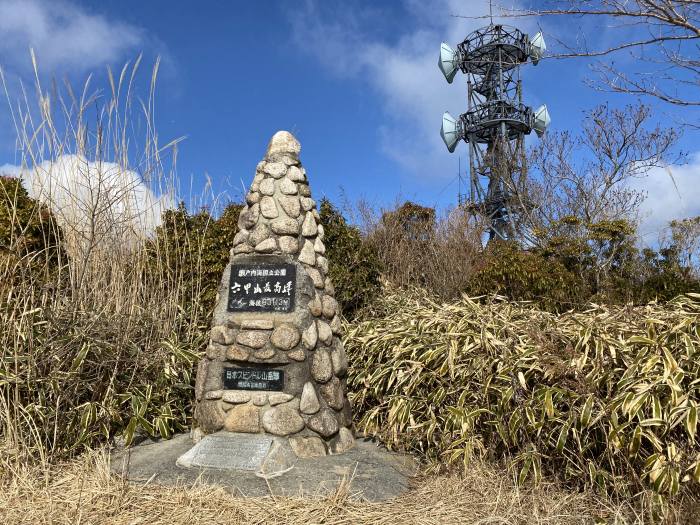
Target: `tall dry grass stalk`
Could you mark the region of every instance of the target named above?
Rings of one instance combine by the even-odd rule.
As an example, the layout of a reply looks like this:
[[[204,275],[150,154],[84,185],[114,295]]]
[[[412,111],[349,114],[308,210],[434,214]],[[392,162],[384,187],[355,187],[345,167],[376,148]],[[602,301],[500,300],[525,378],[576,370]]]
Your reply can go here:
[[[125,65],[117,75],[107,69],[108,91],[93,90],[90,76],[78,94],[69,86],[44,91],[34,55],[34,98],[23,88],[19,102],[13,102],[3,75],[2,81],[16,128],[22,179],[40,203],[20,217],[18,195],[0,195],[0,215],[8,219],[9,241],[0,252],[0,467],[31,456],[47,461],[55,456],[73,452],[126,428],[131,436],[139,430],[166,436],[187,422],[191,370],[205,322],[197,313],[183,311],[197,299],[198,284],[182,277],[191,273],[181,265],[198,265],[197,260],[166,249],[168,231],[154,236],[162,212],[174,204],[177,139],[161,146],[154,122],[155,91],[159,62],[152,70],[145,100],[137,98],[141,58]],[[24,250],[23,227],[39,222],[46,238],[42,250]]]

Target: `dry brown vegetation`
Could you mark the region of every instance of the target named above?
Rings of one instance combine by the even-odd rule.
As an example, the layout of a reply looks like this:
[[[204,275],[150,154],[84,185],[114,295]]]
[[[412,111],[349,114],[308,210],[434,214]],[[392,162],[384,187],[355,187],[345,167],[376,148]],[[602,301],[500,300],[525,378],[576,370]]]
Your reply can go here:
[[[282,498],[278,497],[250,498],[234,497],[220,488],[201,486],[161,487],[154,483],[130,485],[118,477],[110,474],[107,455],[97,450],[71,462],[46,469],[26,467],[0,478],[0,518],[7,524],[115,524],[134,525],[143,523],[172,525],[197,523],[218,524],[352,525],[453,524],[477,523],[510,524],[566,524],[593,523],[600,519],[607,523],[645,523],[630,508],[601,500],[588,493],[571,492],[549,483],[518,488],[514,481],[492,467],[476,463],[462,476],[432,476],[416,480],[414,489],[402,496],[387,502],[373,503],[357,500],[344,484],[331,497]]]

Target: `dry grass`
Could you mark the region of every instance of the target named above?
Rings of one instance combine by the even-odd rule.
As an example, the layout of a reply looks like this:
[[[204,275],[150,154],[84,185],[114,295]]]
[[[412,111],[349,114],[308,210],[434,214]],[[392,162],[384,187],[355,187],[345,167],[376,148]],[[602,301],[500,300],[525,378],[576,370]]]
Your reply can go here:
[[[99,451],[89,453],[72,462],[48,468],[28,467],[20,471],[6,472],[0,484],[0,517],[5,524],[139,524],[143,523],[172,525],[200,523],[243,524],[350,524],[354,525],[411,524],[564,524],[605,522],[610,523],[644,523],[628,507],[603,501],[590,494],[568,492],[555,485],[545,483],[536,487],[517,487],[513,480],[489,466],[476,464],[462,476],[426,477],[417,481],[413,490],[396,499],[380,503],[354,500],[343,486],[333,496],[324,498],[236,498],[222,489],[205,486],[162,487],[150,484],[131,485],[110,473],[106,453]]]

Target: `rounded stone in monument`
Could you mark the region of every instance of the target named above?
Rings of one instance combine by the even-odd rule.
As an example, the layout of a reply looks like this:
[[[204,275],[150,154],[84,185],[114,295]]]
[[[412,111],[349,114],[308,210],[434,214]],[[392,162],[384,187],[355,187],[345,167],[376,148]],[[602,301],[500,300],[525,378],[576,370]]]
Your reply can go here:
[[[280,436],[284,436],[298,432],[304,428],[304,422],[299,413],[292,403],[286,403],[270,409],[265,412],[262,418],[263,428],[268,432]]]
[[[260,409],[253,405],[236,405],[229,410],[224,423],[224,427],[227,431],[234,432],[259,432],[260,428]]]
[[[236,340],[239,344],[255,349],[262,348],[268,341],[270,333],[266,331],[256,330],[250,330],[248,331],[242,331],[238,333]]]
[[[298,344],[300,340],[300,334],[296,327],[292,324],[286,323],[275,328],[271,336],[270,341],[274,346],[283,350],[290,350]]]
[[[324,349],[319,349],[314,354],[312,362],[311,373],[314,379],[322,383],[327,382],[332,376],[332,361],[329,352]]]
[[[273,232],[279,235],[297,235],[299,231],[299,226],[296,220],[288,218],[284,218],[273,221],[271,224],[271,228]]]
[[[287,165],[282,162],[268,162],[265,166],[263,171],[271,176],[276,179],[281,178],[286,173],[287,169]],[[262,189],[262,183],[261,186]]]
[[[309,415],[317,413],[320,408],[320,405],[313,383],[307,381],[303,388],[300,404],[300,409],[302,413]]]
[[[334,412],[329,409],[323,409],[317,414],[309,418],[307,422],[308,428],[326,438],[327,438],[335,434],[339,431],[339,425]]]
[[[286,131],[278,131],[273,136],[268,145],[266,153],[267,157],[284,154],[289,154],[295,157],[299,155],[301,148],[300,144],[292,134]]]
[[[294,436],[289,439],[290,445],[296,456],[300,458],[311,458],[325,456],[327,453],[325,445],[319,437],[311,436]]]

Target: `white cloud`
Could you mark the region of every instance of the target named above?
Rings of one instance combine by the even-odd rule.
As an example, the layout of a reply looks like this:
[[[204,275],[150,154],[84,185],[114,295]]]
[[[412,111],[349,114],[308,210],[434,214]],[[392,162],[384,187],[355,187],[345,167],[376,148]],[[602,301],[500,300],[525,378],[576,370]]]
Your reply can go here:
[[[109,162],[92,162],[79,155],[64,155],[53,161],[44,161],[30,170],[13,165],[0,166],[0,174],[21,177],[30,196],[48,205],[61,224],[66,225],[76,232],[84,234],[96,225],[100,234],[112,238],[116,235],[149,235],[161,221],[161,216],[164,211],[174,206],[174,200],[168,195],[159,196],[146,185],[138,173]]]
[[[669,223],[675,219],[681,219],[700,215],[700,152],[695,152],[686,164],[652,169],[646,177],[637,179],[631,184],[632,188],[646,193],[646,198],[641,207],[641,222],[639,231],[645,244],[655,244],[663,234]]]
[[[457,157],[448,153],[439,135],[441,116],[445,110],[456,116],[466,111],[466,86],[461,72],[450,86],[438,70],[437,64],[440,42],[445,41],[454,46],[474,30],[487,24],[487,20],[459,18],[451,15],[478,16],[488,13],[489,0],[429,0],[404,0],[403,5],[410,16],[412,29],[402,32],[399,24],[386,24],[399,33],[380,38],[382,31],[370,28],[374,20],[391,21],[391,13],[383,13],[380,8],[373,7],[363,11],[340,4],[308,0],[303,9],[293,12],[292,19],[296,40],[301,47],[338,75],[363,76],[380,96],[388,120],[378,131],[383,151],[408,170],[422,176],[450,178],[454,175]],[[517,24],[523,30],[531,29],[532,22],[522,21]],[[466,155],[466,149],[457,150]]]
[[[134,49],[143,43],[144,35],[140,29],[87,11],[71,3],[61,0],[0,0],[0,59],[3,65],[24,69],[30,66],[28,50],[34,48],[40,68],[43,73],[58,71],[64,74],[66,69],[84,70],[120,59],[125,53]]]

